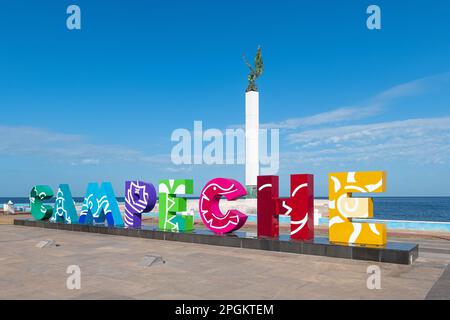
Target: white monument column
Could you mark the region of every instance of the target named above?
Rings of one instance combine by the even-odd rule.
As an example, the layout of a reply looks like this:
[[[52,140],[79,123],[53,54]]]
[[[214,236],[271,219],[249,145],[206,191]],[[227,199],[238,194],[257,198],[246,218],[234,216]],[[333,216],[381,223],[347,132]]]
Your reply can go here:
[[[250,197],[256,197],[257,177],[259,174],[259,93],[256,91],[246,91],[245,108],[246,117],[245,124],[246,150],[246,165],[245,169],[246,173],[246,185],[249,198]]]

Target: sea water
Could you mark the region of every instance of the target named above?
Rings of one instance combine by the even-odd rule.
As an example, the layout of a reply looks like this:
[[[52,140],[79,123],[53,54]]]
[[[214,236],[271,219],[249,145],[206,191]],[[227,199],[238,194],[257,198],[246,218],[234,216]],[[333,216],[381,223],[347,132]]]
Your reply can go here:
[[[378,219],[391,220],[427,221],[433,221],[450,222],[450,197],[373,197],[374,201],[374,218]],[[8,198],[4,197],[0,197],[0,203],[1,207],[10,200],[15,204],[16,208],[25,207],[29,206],[28,198],[20,197],[12,197]],[[83,198],[75,197],[74,199],[76,203],[82,203]],[[125,198],[117,198],[118,202],[123,203]]]

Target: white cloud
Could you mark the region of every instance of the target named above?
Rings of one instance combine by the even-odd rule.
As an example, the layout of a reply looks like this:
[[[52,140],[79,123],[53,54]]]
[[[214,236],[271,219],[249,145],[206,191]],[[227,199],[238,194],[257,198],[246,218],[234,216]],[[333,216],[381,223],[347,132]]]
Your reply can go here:
[[[369,98],[358,105],[346,107],[341,107],[331,111],[321,113],[307,117],[291,118],[283,121],[263,124],[260,126],[263,128],[271,128],[290,129],[303,128],[324,125],[350,123],[359,120],[369,118],[375,115],[380,114],[383,109],[392,103],[397,99],[419,95],[447,84],[450,79],[450,73],[443,73],[437,75],[426,77],[420,79],[397,85],[388,89]],[[244,127],[242,125],[233,127]]]
[[[381,109],[379,105],[369,105],[371,106],[357,107],[350,107],[340,108],[327,112],[321,113],[311,116],[299,118],[292,118],[284,121],[273,123],[262,124],[261,127],[266,128],[293,129],[301,127],[308,127],[326,124],[347,122],[366,118],[378,114]]]
[[[156,154],[158,155],[149,155],[125,146],[115,145],[99,145],[88,142],[86,137],[79,135],[68,134],[53,132],[46,129],[30,127],[0,125],[0,156],[31,156],[49,159],[58,162],[66,162],[72,165],[94,165],[115,162],[130,162],[160,166],[164,169],[170,165],[170,155]]]
[[[399,121],[385,122],[373,124],[344,126],[331,128],[324,128],[289,134],[286,138],[289,144],[293,145],[295,151],[283,155],[291,161],[304,162],[326,162],[330,163],[343,162],[353,162],[381,160],[386,161],[398,159],[415,162],[439,164],[447,163],[450,159],[450,116],[441,118],[413,119]]]
[[[363,125],[356,125],[310,130],[297,133],[287,134],[287,141],[290,143],[302,143],[307,144],[311,143],[315,146],[332,143],[336,144],[348,141],[359,141],[364,140],[366,143],[371,141],[383,139],[392,139],[404,137],[408,137],[418,139],[435,133],[450,132],[450,116],[443,118],[414,119],[379,123]]]
[[[450,72],[449,72],[439,74],[422,78],[398,85],[395,86],[377,95],[373,99],[374,101],[385,102],[390,102],[395,99],[413,96],[425,93],[440,87],[448,85],[447,83],[450,79]]]
[[[81,164],[83,164],[90,165],[88,164],[95,165],[100,164],[100,160],[98,159],[83,159],[82,161],[81,159]]]
[[[378,114],[382,111],[381,104],[373,102],[369,105],[363,106],[343,107],[330,111],[321,113],[306,117],[292,118],[278,122],[266,123],[260,124],[260,128],[273,129],[286,129],[290,130],[302,127],[302,128],[329,124],[336,124],[354,121],[370,117]],[[228,127],[234,129],[244,128],[246,127],[242,124],[238,125],[232,125]]]
[[[384,110],[395,105],[395,100],[441,90],[448,90],[450,83],[450,73],[443,73],[398,85],[384,91],[372,97],[358,107],[340,108],[332,111],[301,118],[295,118],[276,123],[268,124],[268,126],[289,129],[283,137],[288,144],[287,151],[280,156],[282,163],[295,165],[308,163],[315,166],[329,164],[338,165],[358,162],[368,163],[372,161],[381,162],[396,160],[418,163],[442,164],[450,162],[450,117],[413,119],[354,125],[345,124],[372,117]],[[300,128],[304,130],[297,132],[292,131]]]

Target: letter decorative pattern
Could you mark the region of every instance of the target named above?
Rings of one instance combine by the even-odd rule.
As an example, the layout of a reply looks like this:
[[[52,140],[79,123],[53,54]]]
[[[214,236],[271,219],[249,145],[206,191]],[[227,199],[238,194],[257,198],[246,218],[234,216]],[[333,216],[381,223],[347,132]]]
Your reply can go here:
[[[177,180],[171,179],[169,180],[160,180],[159,185],[159,200],[158,204],[159,208],[158,225],[160,230],[169,231],[192,231],[194,228],[194,216],[187,212],[187,198],[178,198],[177,195],[189,194],[193,194],[193,180]]]
[[[301,240],[314,239],[314,179],[313,175],[307,174],[295,174],[290,177],[291,181],[290,190],[290,198],[279,198],[279,176],[258,176],[257,183],[257,226],[258,236],[276,238],[279,236],[279,214],[288,215],[291,219],[291,230],[290,235],[292,239]]]
[[[117,201],[115,197],[111,183],[107,182],[103,182],[100,187],[97,183],[89,183],[82,207],[79,219],[79,224],[101,224],[107,221],[108,226],[115,227],[123,227],[124,225]]]
[[[156,190],[153,184],[139,181],[126,181],[125,186],[125,211],[124,218],[125,226],[129,228],[141,228],[142,213],[146,212],[150,212],[155,206],[157,198]]]
[[[373,198],[352,198],[352,192],[371,193],[385,192],[386,178],[386,173],[382,171],[376,171],[374,172],[355,172],[333,173],[329,174],[329,236],[330,242],[350,244],[359,244],[381,246],[385,245],[387,241],[386,234],[386,228],[384,224],[370,223],[359,223],[350,221],[353,218],[373,218]]]
[[[57,193],[53,214],[49,221],[59,223],[74,224],[78,224],[78,215],[75,206],[74,200],[73,200],[70,188],[68,184],[60,184]]]
[[[38,185],[33,187],[30,193],[30,204],[32,216],[37,220],[47,220],[52,216],[53,210],[52,206],[43,203],[44,199],[45,200],[51,199],[54,195],[53,191],[50,186],[44,185]]]
[[[242,227],[245,223],[247,219],[247,215],[237,210],[228,210],[224,215],[219,208],[219,203],[222,196],[223,196],[229,201],[234,200],[247,194],[245,187],[241,185],[237,180],[222,178],[217,178],[208,182],[202,190],[199,201],[199,206],[200,216],[204,224],[211,230],[216,233],[221,234],[232,232]]]

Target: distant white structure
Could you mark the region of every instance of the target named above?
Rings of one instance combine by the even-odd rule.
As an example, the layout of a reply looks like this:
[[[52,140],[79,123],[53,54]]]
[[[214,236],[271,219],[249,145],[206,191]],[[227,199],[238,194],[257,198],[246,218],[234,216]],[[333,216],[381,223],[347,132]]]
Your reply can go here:
[[[14,214],[15,212],[14,205],[12,201],[7,201],[9,202],[3,205],[3,210],[5,214]]]
[[[246,159],[245,166],[246,185],[249,196],[251,197],[256,195],[257,177],[259,174],[259,92],[255,91],[246,92],[245,103],[245,112],[246,116],[245,123],[246,151],[245,155]]]
[[[318,209],[314,209],[314,225],[317,226],[320,224],[319,220],[322,216]]]

